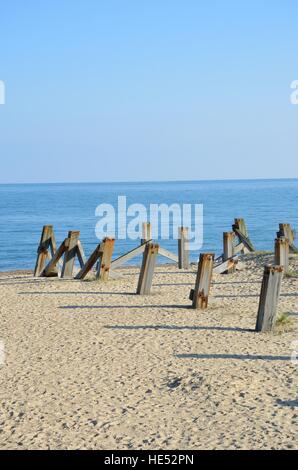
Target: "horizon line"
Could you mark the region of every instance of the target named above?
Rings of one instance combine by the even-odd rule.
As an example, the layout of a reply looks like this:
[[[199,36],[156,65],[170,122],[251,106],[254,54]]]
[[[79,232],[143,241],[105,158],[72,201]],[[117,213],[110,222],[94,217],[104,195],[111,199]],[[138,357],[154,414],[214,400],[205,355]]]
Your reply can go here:
[[[215,178],[211,179],[207,178],[203,179],[175,180],[177,179],[169,180],[135,180],[127,181],[123,180],[105,181],[71,181],[67,182],[63,181],[53,182],[15,182],[1,183],[0,181],[0,186],[27,185],[74,185],[81,184],[85,185],[92,184],[144,184],[148,183],[152,184],[156,183],[183,183],[206,182],[220,182],[243,181],[281,181],[298,180],[298,177],[287,177],[277,178],[279,177],[271,178],[258,177],[256,178]]]

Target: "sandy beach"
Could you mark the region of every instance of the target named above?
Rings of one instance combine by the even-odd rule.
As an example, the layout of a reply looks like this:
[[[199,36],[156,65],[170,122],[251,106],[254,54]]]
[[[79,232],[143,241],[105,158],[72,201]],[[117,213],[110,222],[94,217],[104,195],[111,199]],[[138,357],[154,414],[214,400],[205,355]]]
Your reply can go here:
[[[214,275],[209,307],[206,311],[190,309],[189,290],[194,286],[196,267],[192,265],[189,271],[179,271],[175,265],[161,265],[156,268],[151,296],[135,296],[139,267],[120,268],[121,278],[105,282],[34,278],[30,272],[0,273],[0,337],[5,347],[5,364],[0,366],[0,449],[291,449],[298,449],[298,365],[291,362],[292,342],[298,339],[298,278],[294,276],[284,278],[278,313],[288,315],[288,321],[278,325],[273,333],[262,334],[254,332],[264,263],[272,262],[272,255],[246,255],[243,270],[230,275]],[[298,271],[298,257],[291,255],[291,268]]]

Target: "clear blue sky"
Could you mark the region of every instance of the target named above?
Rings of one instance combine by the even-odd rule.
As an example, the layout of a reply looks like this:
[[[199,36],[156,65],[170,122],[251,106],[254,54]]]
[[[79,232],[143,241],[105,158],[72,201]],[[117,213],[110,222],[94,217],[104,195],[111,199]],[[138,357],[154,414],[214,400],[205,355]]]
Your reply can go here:
[[[0,106],[0,149],[1,161],[0,182],[33,182],[110,181],[298,177],[298,107],[290,104],[290,83],[298,77],[298,0],[137,0],[80,0],[64,1],[2,0],[0,10],[0,79],[6,84],[6,104]]]

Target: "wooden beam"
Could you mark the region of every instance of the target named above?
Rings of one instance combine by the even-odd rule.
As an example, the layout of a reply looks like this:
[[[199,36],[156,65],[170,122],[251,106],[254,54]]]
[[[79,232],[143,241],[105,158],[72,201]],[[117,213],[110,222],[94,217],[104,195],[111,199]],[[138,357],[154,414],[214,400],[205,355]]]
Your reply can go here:
[[[188,232],[188,228],[186,227],[179,227],[178,230],[178,268],[181,269],[188,269],[189,267],[189,249]]]
[[[79,239],[80,233],[80,231],[69,231],[68,236],[68,240],[69,240],[66,251],[65,252],[63,265],[61,274],[61,278],[72,278],[73,276],[74,265],[75,259],[77,252],[77,244]]]
[[[97,268],[96,277],[98,279],[104,280],[104,281],[108,280],[111,265],[111,261],[114,248],[115,239],[106,237],[102,242],[101,247],[101,255],[98,264]]]
[[[76,254],[78,258],[79,264],[82,269],[86,262],[87,261],[86,258],[83,247],[79,239],[77,242],[77,252]]]
[[[249,252],[253,252],[256,250],[255,249],[249,237],[247,227],[244,219],[240,219],[236,218],[232,228],[234,232],[237,236],[239,240],[239,242],[244,244],[244,248],[242,252],[244,253],[246,248]]]
[[[254,247],[249,239],[244,236],[237,228],[233,228],[233,229],[235,233],[238,237],[239,241],[244,245],[244,249],[246,248],[249,252],[253,252],[255,251]]]
[[[98,244],[97,246],[88,259],[84,265],[75,277],[75,279],[84,279],[91,269],[92,269],[96,262],[99,258],[101,256],[102,250],[101,244]]]
[[[133,249],[126,253],[127,254],[122,255],[111,262],[111,266],[113,269],[117,268],[122,265],[129,260],[143,253],[147,244],[152,241],[150,240]]]
[[[239,244],[233,247],[233,255],[236,255],[244,251],[245,247],[243,243],[239,243]]]
[[[137,291],[136,293],[140,295],[146,295],[150,294],[151,289],[154,270],[159,249],[159,245],[154,243],[147,243],[143,254],[143,258],[138,282]]]
[[[165,248],[159,247],[159,255],[167,258],[178,263],[178,256],[173,253]]]
[[[51,259],[56,251],[56,242],[53,227],[52,225],[44,225],[42,231],[40,241],[37,252],[37,258],[35,267],[34,272],[34,277],[39,277],[44,270],[47,261]],[[52,276],[58,276],[58,271],[56,267],[54,267],[52,272]]]
[[[285,237],[280,237],[275,240],[275,265],[284,267],[284,274],[288,273],[289,269],[289,240]]]
[[[238,263],[238,256],[233,256],[227,260],[217,265],[214,265],[213,269],[213,273],[216,274],[222,274],[227,272],[231,272],[232,269],[235,270]]]
[[[68,248],[69,240],[70,239],[66,238],[59,247],[56,251],[53,257],[46,266],[41,274],[41,276],[48,277],[52,277],[53,275],[54,269],[58,263],[60,259]]]
[[[192,301],[192,308],[197,309],[206,309],[208,305],[208,299],[210,290],[212,275],[214,259],[214,253],[205,253],[200,255],[200,259],[198,265],[198,269],[196,279],[195,288],[191,290],[190,294],[190,298]]]
[[[263,279],[260,297],[259,306],[256,324],[256,332],[266,332],[272,330],[276,322],[277,310],[280,293],[283,274],[283,266],[265,266]]]

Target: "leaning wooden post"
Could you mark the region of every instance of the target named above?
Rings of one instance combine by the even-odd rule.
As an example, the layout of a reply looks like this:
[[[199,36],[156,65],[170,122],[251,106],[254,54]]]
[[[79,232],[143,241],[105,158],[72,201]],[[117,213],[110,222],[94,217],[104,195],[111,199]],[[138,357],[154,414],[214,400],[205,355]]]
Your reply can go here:
[[[282,278],[283,278],[283,266],[273,266],[267,265],[264,269],[264,273],[260,297],[259,307],[258,312],[256,324],[256,332],[262,332],[271,331],[275,325],[277,313],[278,302],[280,294]]]
[[[143,258],[139,277],[137,289],[137,294],[142,295],[146,295],[150,293],[156,260],[158,253],[159,245],[154,243],[148,243],[145,248],[143,255]]]
[[[56,243],[53,229],[53,225],[44,225],[43,228],[40,241],[37,252],[37,258],[34,273],[34,277],[39,277],[44,270],[47,261],[49,261],[54,255],[56,251]],[[52,276],[58,276],[58,271],[55,266],[52,271]],[[50,249],[51,255],[49,252]]]
[[[289,240],[285,237],[280,237],[275,240],[275,265],[282,266],[284,267],[284,274],[288,273],[289,267]]]
[[[101,255],[99,260],[98,263],[96,274],[96,278],[99,279],[106,281],[109,277],[110,267],[111,267],[111,263],[114,247],[115,239],[106,237],[103,241],[101,245],[102,249]]]
[[[188,269],[189,267],[189,249],[188,232],[188,228],[186,227],[179,227],[178,230],[178,268],[181,269]]]
[[[234,245],[235,233],[233,232],[224,232],[223,235],[223,262],[224,262],[234,257]],[[236,269],[235,264],[236,263],[231,263],[226,271],[224,271],[224,274],[234,273]]]
[[[88,259],[81,268],[81,269],[77,274],[74,279],[84,279],[91,270],[96,262],[100,257],[102,253],[102,244],[98,244],[94,251],[93,252]]]
[[[77,252],[77,244],[79,239],[80,233],[80,231],[69,231],[68,236],[68,243],[67,248],[65,252],[63,265],[61,274],[61,278],[72,278],[73,276],[74,265],[75,259]]]
[[[215,254],[211,253],[207,253],[203,254],[200,254],[200,259],[198,264],[198,268],[195,286],[195,288],[191,289],[189,298],[192,300],[192,308],[197,309],[206,309],[208,305],[208,298],[210,290],[212,275],[214,259]]]
[[[144,222],[142,225],[142,235],[141,244],[146,243],[149,239],[150,241],[152,237],[151,228],[151,223],[149,222]]]

